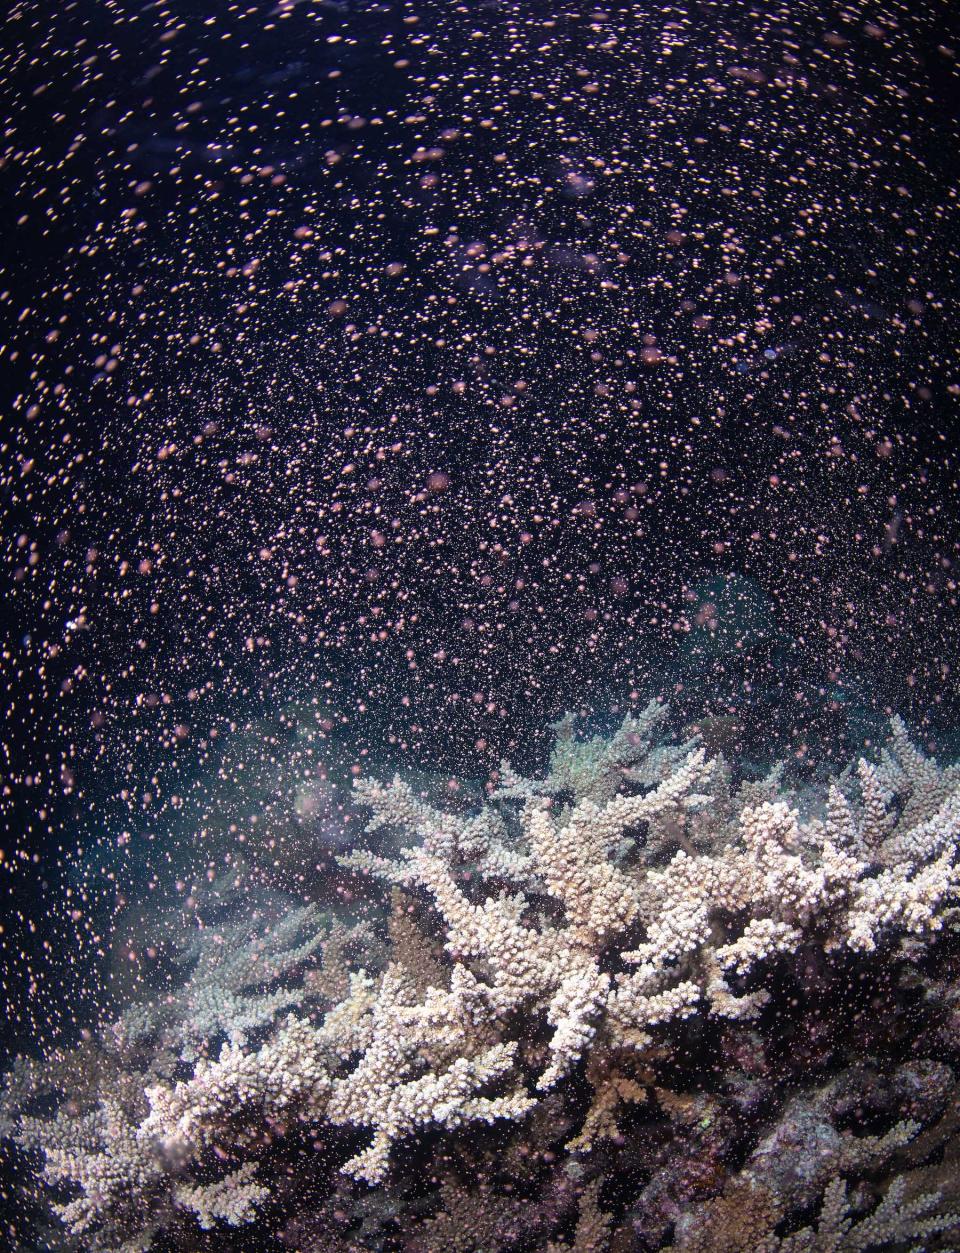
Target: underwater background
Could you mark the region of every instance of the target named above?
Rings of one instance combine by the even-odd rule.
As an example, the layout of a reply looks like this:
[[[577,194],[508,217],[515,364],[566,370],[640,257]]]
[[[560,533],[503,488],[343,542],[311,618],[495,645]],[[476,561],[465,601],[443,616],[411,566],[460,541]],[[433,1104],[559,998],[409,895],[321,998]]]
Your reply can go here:
[[[960,16],[948,2],[611,4],[274,2],[204,3],[13,3],[1,22],[0,536],[3,558],[0,767],[1,1239],[15,1250],[819,1250],[960,1248],[960,748],[958,226]]]

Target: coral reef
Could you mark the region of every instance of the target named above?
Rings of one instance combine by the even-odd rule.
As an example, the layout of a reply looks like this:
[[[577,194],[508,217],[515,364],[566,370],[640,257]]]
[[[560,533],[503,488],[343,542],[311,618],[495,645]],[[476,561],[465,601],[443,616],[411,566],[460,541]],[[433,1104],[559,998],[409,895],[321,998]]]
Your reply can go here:
[[[573,718],[561,719],[545,777],[525,779],[505,762],[476,809],[439,810],[402,781],[358,780],[355,801],[368,809],[370,847],[340,857],[347,878],[384,882],[381,918],[332,928],[314,905],[297,906],[255,935],[241,923],[197,931],[182,953],[190,973],[177,993],[128,1008],[87,1047],[12,1069],[0,1105],[5,1131],[36,1163],[66,1232],[98,1250],[146,1249],[161,1231],[171,1247],[187,1233],[211,1232],[225,1249],[233,1232],[264,1226],[265,1239],[303,1250],[354,1248],[786,1250],[858,1250],[910,1240],[929,1246],[956,1222],[957,1186],[939,1163],[953,1160],[957,1135],[960,857],[960,772],[920,753],[897,718],[877,760],[855,762],[821,790],[789,791],[782,767],[751,781],[696,739],[665,743],[666,706],[653,701],[609,735],[577,740]],[[397,855],[375,851],[384,834]]]

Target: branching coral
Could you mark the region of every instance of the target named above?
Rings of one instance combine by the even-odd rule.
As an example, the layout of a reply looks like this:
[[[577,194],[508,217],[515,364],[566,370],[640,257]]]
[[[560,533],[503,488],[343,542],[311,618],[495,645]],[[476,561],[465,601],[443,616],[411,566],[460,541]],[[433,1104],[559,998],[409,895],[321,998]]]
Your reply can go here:
[[[257,1206],[269,1196],[269,1189],[257,1184],[254,1180],[258,1164],[249,1161],[235,1171],[207,1187],[193,1186],[181,1186],[175,1190],[175,1199],[179,1205],[196,1213],[198,1225],[205,1231],[213,1227],[218,1220],[233,1226],[245,1225],[255,1219]]]
[[[306,963],[326,941],[325,923],[315,905],[308,905],[288,911],[271,928],[250,934],[249,923],[227,928],[201,928],[192,933],[180,949],[179,962],[193,968],[187,981],[177,994],[151,1002],[139,1002],[129,1007],[112,1027],[113,1040],[121,1047],[158,1033],[176,1044],[184,1060],[193,1060],[202,1046],[224,1033],[235,1043],[242,1043],[249,1033],[273,1021],[280,1010],[300,1004],[305,992],[298,986],[274,986]]]
[[[906,1242],[924,1241],[933,1235],[951,1228],[960,1222],[960,1215],[934,1213],[940,1200],[937,1193],[925,1194],[909,1202],[904,1201],[905,1184],[899,1177],[892,1182],[885,1196],[871,1213],[857,1222],[851,1214],[845,1180],[834,1179],[825,1190],[820,1218],[815,1230],[808,1228],[780,1239],[773,1238],[768,1245],[772,1253],[865,1253],[869,1250]],[[913,1248],[922,1249],[924,1245],[914,1243]]]
[[[50,1115],[35,1107],[44,1082],[27,1063],[12,1072],[2,1112],[22,1147],[41,1152],[46,1180],[71,1190],[60,1212],[69,1229],[103,1249],[131,1248],[143,1233],[181,1224],[249,1224],[278,1203],[260,1159],[279,1139],[308,1135],[334,1138],[339,1170],[363,1184],[391,1187],[399,1142],[414,1146],[469,1128],[479,1144],[487,1132],[521,1145],[528,1114],[563,1101],[567,1152],[600,1157],[614,1141],[628,1145],[630,1127],[644,1124],[647,1183],[636,1203],[662,1235],[690,1200],[720,1186],[726,1157],[739,1153],[743,1186],[777,1199],[770,1249],[854,1249],[875,1228],[926,1222],[924,1205],[898,1210],[896,1193],[869,1218],[850,1219],[839,1185],[829,1185],[819,1227],[780,1237],[773,1230],[782,1215],[811,1204],[835,1174],[872,1168],[911,1141],[921,1123],[887,1117],[864,1134],[842,1129],[830,1086],[778,1094],[764,1076],[764,1013],[789,965],[887,963],[887,987],[937,943],[960,898],[960,773],[920,754],[898,721],[878,762],[860,762],[802,805],[783,790],[782,771],[734,789],[731,769],[694,740],[668,747],[653,744],[667,711],[653,702],[606,739],[576,740],[571,719],[562,720],[546,777],[526,780],[506,765],[479,813],[445,813],[423,802],[400,778],[387,785],[361,779],[356,796],[371,809],[370,834],[389,828],[407,841],[395,859],[360,851],[341,859],[348,871],[392,884],[389,960],[358,964],[345,932],[326,940],[313,907],[296,909],[259,936],[229,931],[196,937],[193,972],[180,992],[157,1005],[133,1007],[103,1033],[114,1067]],[[657,1070],[684,1029],[747,1059],[728,1091],[702,1100],[671,1091]],[[784,1138],[794,1133],[832,1146],[802,1187],[775,1174]],[[552,1232],[556,1247],[600,1247],[611,1226],[597,1205],[601,1182],[593,1175],[577,1228]],[[748,1142],[739,1142],[730,1109],[761,1110]],[[950,979],[924,976],[929,998],[949,999]],[[290,974],[313,964],[326,946],[327,966],[290,987]],[[702,1143],[698,1164],[681,1146]],[[806,1023],[815,1049],[817,1014]],[[369,927],[353,947],[370,945]]]
[[[818,1223],[779,1237],[774,1230],[782,1216],[770,1193],[743,1184],[732,1187],[727,1195],[707,1205],[696,1218],[686,1224],[678,1243],[670,1246],[670,1253],[865,1253],[869,1250],[908,1246],[921,1253],[928,1238],[960,1224],[960,1215],[937,1213],[941,1197],[936,1193],[927,1193],[906,1201],[904,1179],[896,1176],[873,1211],[858,1217],[851,1207],[846,1180],[836,1177],[825,1187]]]
[[[53,1205],[68,1230],[94,1249],[132,1251],[149,1248],[154,1234],[182,1224],[184,1214],[195,1213],[202,1225],[251,1222],[270,1189],[253,1178],[255,1160],[219,1178],[210,1178],[210,1153],[216,1161],[263,1141],[265,1127],[291,1110],[313,1115],[326,1094],[326,1072],[314,1061],[316,1032],[306,1019],[279,1018],[281,1008],[315,1001],[318,989],[295,986],[261,992],[302,967],[310,967],[320,985],[330,981],[329,962],[353,947],[370,947],[368,928],[325,927],[314,907],[291,909],[275,926],[251,933],[250,925],[196,932],[183,946],[184,960],[196,963],[179,994],[132,1006],[80,1049],[54,1052],[42,1062],[21,1058],[6,1077],[0,1105],[3,1131],[25,1150],[41,1152],[43,1180],[73,1198]],[[353,999],[347,995],[333,1014],[329,1036],[344,1046]],[[212,1044],[223,1041],[217,1061],[198,1055],[198,1046]],[[184,1062],[192,1064],[192,1077],[175,1083],[173,1076]],[[248,1036],[267,1031],[260,1048],[243,1048]]]
[[[648,1046],[655,1027],[696,1014],[738,1018],[754,1016],[769,996],[764,988],[740,992],[736,987],[766,963],[812,942],[822,949],[868,951],[899,934],[931,935],[941,927],[960,888],[960,782],[956,770],[942,770],[907,743],[899,725],[884,759],[882,788],[877,771],[861,762],[859,802],[831,788],[824,817],[803,814],[784,800],[761,800],[741,805],[727,793],[727,775],[695,745],[672,757],[666,777],[647,791],[623,790],[629,744],[647,745],[640,727],[658,721],[658,711],[647,710],[646,721],[628,718],[607,746],[587,740],[580,760],[566,721],[552,771],[543,782],[526,782],[511,772],[506,787],[494,793],[484,817],[446,819],[441,827],[414,805],[405,790],[376,789],[376,827],[391,821],[418,841],[395,863],[352,856],[348,864],[428,892],[441,919],[458,989],[469,992],[471,1010],[451,1015],[466,1050],[473,1023],[492,1020],[502,1032],[516,1011],[543,1016],[552,1029],[547,1065],[534,1084],[542,1092],[557,1083],[590,1047]],[[646,833],[669,818],[686,844],[660,867],[643,842]],[[715,822],[714,846],[700,853],[686,831],[703,827],[705,814]],[[466,865],[490,886],[468,895],[456,878]],[[496,843],[495,871],[486,864],[492,843]],[[630,832],[641,846],[630,849]]]

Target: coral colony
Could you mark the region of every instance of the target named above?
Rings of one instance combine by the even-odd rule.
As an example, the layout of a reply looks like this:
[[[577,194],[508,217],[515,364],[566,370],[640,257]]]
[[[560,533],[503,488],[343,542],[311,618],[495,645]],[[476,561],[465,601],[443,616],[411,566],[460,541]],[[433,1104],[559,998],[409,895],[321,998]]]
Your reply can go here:
[[[2,1124],[34,1176],[43,1247],[130,1252],[150,1249],[673,1250],[695,1253],[956,1248],[960,1235],[960,953],[956,937],[960,891],[960,766],[942,766],[914,746],[902,720],[891,721],[887,746],[820,785],[791,784],[782,765],[753,780],[695,738],[670,743],[666,705],[653,701],[607,737],[580,737],[570,716],[559,722],[546,777],[526,779],[504,762],[478,805],[445,812],[403,779],[357,778],[356,799],[369,813],[366,848],[340,856],[344,878],[368,905],[364,921],[334,917],[308,902],[256,928],[223,919],[182,937],[184,978],[175,993],[129,1007],[77,1048],[19,1060],[4,1080]],[[227,880],[212,889],[229,902]]]

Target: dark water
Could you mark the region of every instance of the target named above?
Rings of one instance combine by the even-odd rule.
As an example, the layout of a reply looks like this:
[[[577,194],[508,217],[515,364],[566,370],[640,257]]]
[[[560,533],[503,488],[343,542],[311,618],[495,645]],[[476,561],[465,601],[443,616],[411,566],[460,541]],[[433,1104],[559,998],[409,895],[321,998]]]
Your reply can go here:
[[[290,3],[241,5],[17,4],[3,22],[2,509],[4,572],[1,872],[5,1052],[47,1061],[8,1083],[3,1227],[16,1249],[774,1249],[960,1247],[945,1219],[957,1196],[957,976],[958,700],[957,19],[944,5]],[[177,1131],[150,1121],[154,1086],[195,1101],[233,1042],[258,1077]],[[333,1038],[349,970],[374,981],[352,1009],[360,1034]],[[359,848],[396,861],[391,886],[341,860]],[[520,892],[523,910],[490,904],[491,931],[468,938],[465,910]],[[351,1167],[374,1133],[386,1138],[382,1161]],[[533,785],[503,796],[505,759]],[[724,1014],[723,969],[746,1015]],[[282,1102],[263,1076],[280,1048]],[[675,796],[639,805],[673,776]],[[556,844],[534,824],[545,801]],[[523,973],[500,957],[532,953]],[[398,775],[388,800],[368,790]]]

